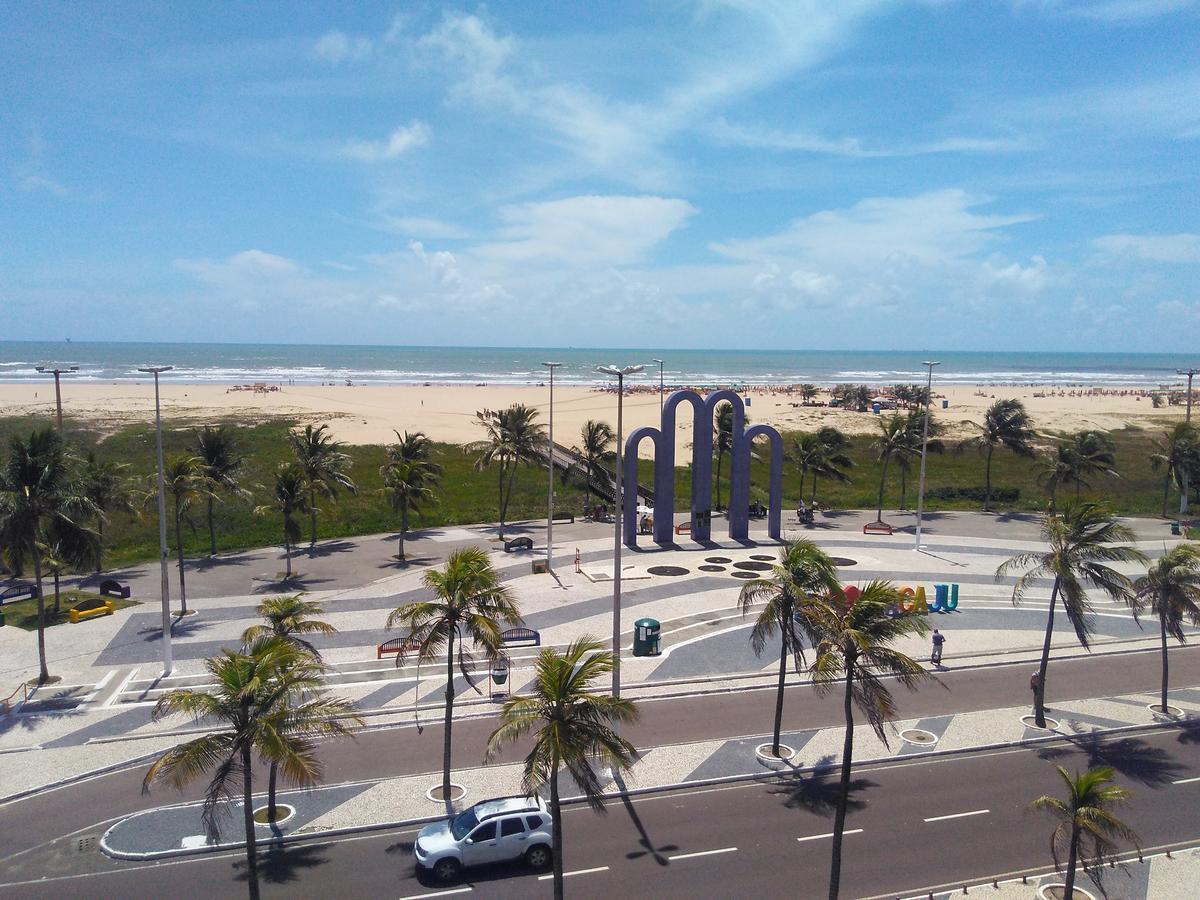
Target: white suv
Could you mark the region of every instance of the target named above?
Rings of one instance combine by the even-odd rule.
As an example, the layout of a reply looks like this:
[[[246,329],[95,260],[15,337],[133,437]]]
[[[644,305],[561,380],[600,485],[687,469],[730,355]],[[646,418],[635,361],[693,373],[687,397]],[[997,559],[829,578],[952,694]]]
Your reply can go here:
[[[452,819],[428,825],[419,832],[415,847],[415,857],[418,868],[431,870],[437,881],[448,882],[456,880],[464,867],[523,859],[533,868],[544,868],[551,863],[553,850],[552,820],[542,799],[538,797],[511,797],[480,802]]]

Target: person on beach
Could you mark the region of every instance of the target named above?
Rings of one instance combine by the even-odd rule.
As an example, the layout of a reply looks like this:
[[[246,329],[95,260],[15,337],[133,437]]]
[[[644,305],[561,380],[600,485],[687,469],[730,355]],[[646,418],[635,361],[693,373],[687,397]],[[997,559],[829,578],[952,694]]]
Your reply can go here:
[[[931,661],[933,665],[940,666],[942,657],[945,638],[936,627],[932,635],[932,645]]]

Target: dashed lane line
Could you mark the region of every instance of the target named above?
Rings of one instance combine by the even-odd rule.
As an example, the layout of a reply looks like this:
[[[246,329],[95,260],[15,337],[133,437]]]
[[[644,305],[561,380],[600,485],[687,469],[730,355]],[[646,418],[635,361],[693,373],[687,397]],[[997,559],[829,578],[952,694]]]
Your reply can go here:
[[[989,809],[978,810],[938,816],[925,818],[923,821],[929,823],[981,815],[990,813]]]
[[[572,871],[563,873],[563,878],[578,875],[589,874],[607,871],[609,870],[609,866],[598,867]],[[537,876],[539,881],[543,881],[553,879],[553,874]]]
[[[1175,779],[1172,783],[1176,785],[1180,785],[1193,783],[1200,782],[1200,777],[1190,777],[1192,778]]]
[[[667,857],[669,861],[675,861],[708,856],[728,853],[737,851],[738,847],[729,847],[725,848],[672,855]]]
[[[399,899],[402,900],[423,900],[423,898],[428,898],[446,896],[464,893],[473,891],[469,886],[449,890],[411,895]]]
[[[804,842],[822,839],[832,838],[835,834],[832,832],[807,836],[797,838],[797,842]],[[862,833],[863,829],[860,829],[843,830],[843,836],[854,834]]]

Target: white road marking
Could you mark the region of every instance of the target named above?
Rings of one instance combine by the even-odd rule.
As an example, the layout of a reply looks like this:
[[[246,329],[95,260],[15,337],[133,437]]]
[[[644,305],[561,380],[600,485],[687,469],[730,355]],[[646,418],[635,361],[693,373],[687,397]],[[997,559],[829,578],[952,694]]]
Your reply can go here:
[[[833,836],[833,832],[796,838],[798,842],[803,842],[821,839],[832,838]],[[859,829],[845,830],[843,833],[844,836],[854,834],[861,833],[864,829]]]
[[[563,877],[601,872],[610,870],[608,866],[602,866],[593,868],[572,871],[563,873]],[[553,874],[538,876],[538,880],[544,881],[553,879]]]
[[[1193,783],[1200,782],[1200,777],[1191,777],[1193,778],[1176,779],[1172,783],[1177,785]]]
[[[136,675],[139,667],[135,667],[128,675],[113,693],[102,705],[105,707],[109,707],[113,706],[117,699],[126,689],[128,685],[132,682]]]
[[[737,851],[738,847],[728,847],[726,848],[672,855],[667,857],[669,861],[674,861],[707,856],[728,853]]]
[[[461,887],[463,888],[452,889],[436,892],[417,894],[402,898],[399,900],[420,900],[420,898],[437,897],[464,893],[472,891],[472,887]]]
[[[990,813],[990,809],[983,809],[981,810],[971,811],[926,818],[923,821],[927,823],[955,819],[986,814]]]

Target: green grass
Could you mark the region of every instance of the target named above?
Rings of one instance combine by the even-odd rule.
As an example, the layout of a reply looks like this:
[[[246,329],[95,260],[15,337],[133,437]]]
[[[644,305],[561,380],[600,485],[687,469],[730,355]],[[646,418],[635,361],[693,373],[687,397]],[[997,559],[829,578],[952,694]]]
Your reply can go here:
[[[148,498],[139,515],[113,514],[105,526],[106,570],[157,558],[157,523],[153,498],[154,432],[149,426],[128,426],[105,436],[67,420],[67,436],[78,454],[94,447],[99,456],[130,464],[128,472]],[[256,495],[252,502],[225,497],[213,507],[218,553],[281,544],[280,523],[275,516],[255,516],[254,504],[263,502],[277,466],[290,458],[286,437],[291,421],[271,420],[251,424],[234,421],[247,464],[242,483]],[[410,520],[413,528],[488,522],[498,519],[496,470],[475,471],[473,457],[454,445],[436,444],[433,457],[444,469],[436,501]],[[377,492],[382,485],[378,470],[385,457],[383,446],[349,446],[358,493],[342,492],[335,501],[319,500],[318,537],[324,539],[394,531],[399,523]],[[1158,516],[1162,505],[1162,475],[1152,471],[1147,460],[1158,433],[1130,428],[1112,432],[1121,479],[1098,479],[1081,497],[1102,500],[1119,514]],[[836,508],[875,508],[880,468],[869,436],[853,437],[849,454],[856,462],[851,484],[820,481],[818,500]],[[983,457],[975,452],[951,452],[928,459],[926,507],[932,510],[980,508],[980,502],[959,498],[945,501],[929,494],[937,488],[983,488]],[[1036,481],[1036,464],[998,450],[993,458],[993,488],[1018,490],[1018,500],[995,508],[1037,512],[1045,507],[1046,493]],[[546,474],[536,467],[520,470],[508,514],[509,522],[545,516]],[[191,510],[191,526],[185,528],[185,553],[191,558],[209,553],[206,508]],[[583,503],[583,486],[556,478],[556,509],[578,513]],[[756,446],[762,457],[752,463],[751,498],[765,500],[768,477],[765,441]],[[195,426],[176,425],[164,433],[166,453],[187,452],[194,439]],[[44,419],[0,417],[0,441],[46,424]],[[794,508],[799,497],[799,471],[792,462],[784,462],[784,500],[787,508]],[[676,508],[685,509],[690,498],[690,466],[677,469]],[[884,509],[895,509],[900,503],[900,477],[894,462],[890,468]],[[909,475],[907,506],[915,505],[917,467],[915,460]],[[641,460],[638,475],[644,483],[652,482],[652,461]],[[1177,509],[1178,497],[1172,492],[1168,507]],[[727,477],[722,484],[722,499],[728,500]],[[795,436],[787,433],[784,448],[791,446]],[[804,488],[806,502],[811,490],[811,479]],[[305,544],[308,539],[308,521],[303,522]]]
[[[116,610],[138,605],[137,601],[115,597],[105,597],[93,592],[73,590],[60,592],[60,609],[57,617],[53,613],[53,594],[52,587],[47,587],[45,599],[46,623],[47,627],[69,623],[69,611],[72,606],[82,601],[92,599],[106,599],[112,602]],[[36,631],[38,623],[38,600],[30,598],[18,601],[5,603],[2,608],[7,624],[28,631]]]

